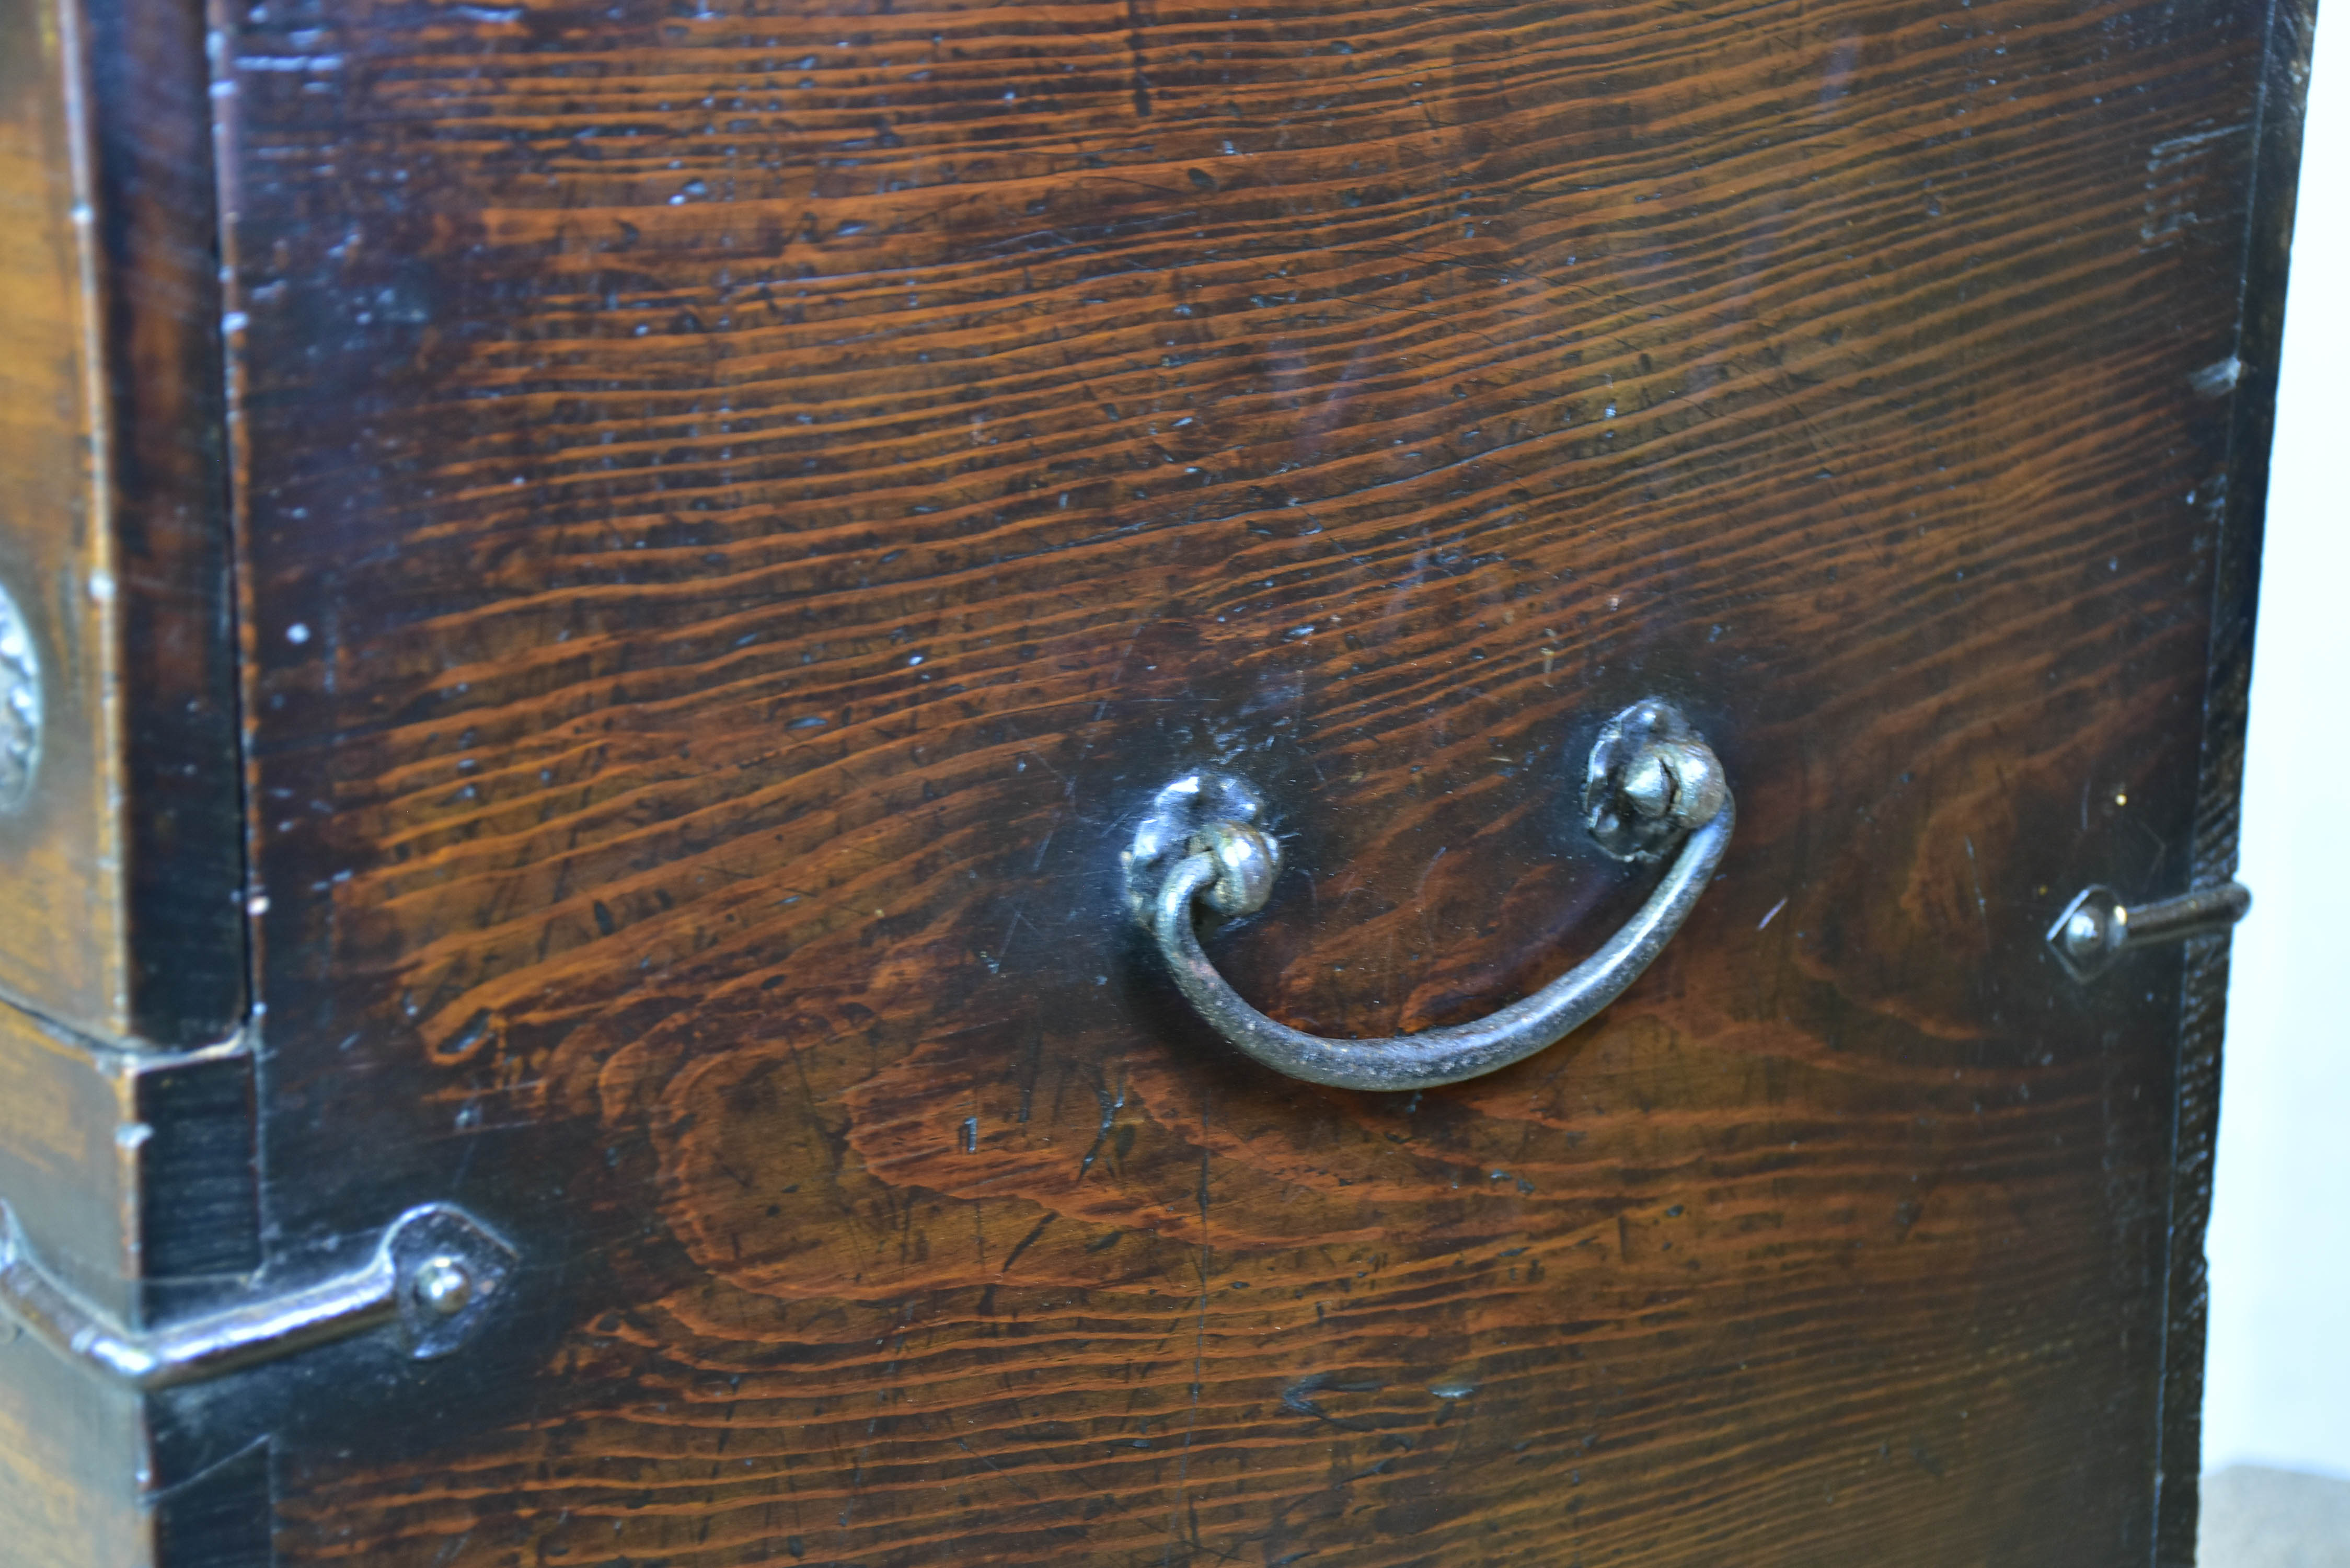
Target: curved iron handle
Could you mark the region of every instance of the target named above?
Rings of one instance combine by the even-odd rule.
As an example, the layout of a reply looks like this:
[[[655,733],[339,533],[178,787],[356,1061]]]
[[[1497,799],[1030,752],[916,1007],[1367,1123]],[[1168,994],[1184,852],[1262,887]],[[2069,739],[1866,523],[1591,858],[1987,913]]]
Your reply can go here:
[[[1651,859],[1679,840],[1665,877],[1636,914],[1590,957],[1532,995],[1476,1022],[1384,1038],[1329,1039],[1295,1030],[1258,1012],[1234,992],[1201,950],[1193,916],[1196,901],[1229,916],[1262,908],[1280,868],[1278,843],[1255,824],[1263,802],[1243,780],[1210,772],[1190,774],[1161,791],[1126,858],[1129,899],[1180,991],[1225,1039],[1263,1064],[1309,1082],[1352,1089],[1409,1090],[1460,1082],[1517,1062],[1554,1043],[1607,1006],[1647,968],[1688,916],[1723,857],[1734,823],[1734,806],[1718,760],[1676,710],[1653,699],[1617,714],[1593,750],[1585,808],[1596,838],[1619,859]]]

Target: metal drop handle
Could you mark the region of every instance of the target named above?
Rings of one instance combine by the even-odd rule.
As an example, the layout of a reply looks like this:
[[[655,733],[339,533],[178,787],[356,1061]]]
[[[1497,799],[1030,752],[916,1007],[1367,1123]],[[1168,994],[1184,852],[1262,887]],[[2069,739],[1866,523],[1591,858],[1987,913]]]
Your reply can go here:
[[[1615,716],[1592,751],[1585,798],[1586,819],[1603,848],[1622,860],[1672,859],[1661,881],[1637,913],[1588,958],[1536,992],[1477,1022],[1384,1038],[1331,1039],[1292,1029],[1253,1008],[1221,976],[1201,947],[1194,916],[1199,901],[1225,916],[1251,912],[1263,906],[1280,869],[1279,845],[1259,826],[1263,800],[1243,779],[1210,770],[1188,774],[1160,791],[1125,857],[1128,901],[1180,991],[1226,1040],[1267,1066],[1311,1082],[1355,1090],[1409,1090],[1464,1081],[1511,1064],[1544,1049],[1600,1012],[1638,977],[1685,920],[1721,862],[1731,835],[1735,808],[1718,759],[1672,705],[1650,699]]]

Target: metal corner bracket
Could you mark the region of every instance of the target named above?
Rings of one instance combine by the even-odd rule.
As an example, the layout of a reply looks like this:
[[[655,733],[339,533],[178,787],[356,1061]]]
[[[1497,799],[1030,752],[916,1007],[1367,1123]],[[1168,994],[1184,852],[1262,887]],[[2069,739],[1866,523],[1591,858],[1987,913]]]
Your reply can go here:
[[[84,1301],[39,1262],[7,1204],[0,1200],[0,1318],[12,1321],[64,1358],[142,1392],[196,1382],[397,1322],[409,1355],[421,1360],[457,1350],[489,1312],[512,1278],[518,1256],[514,1248],[474,1218],[449,1204],[429,1204],[409,1210],[386,1228],[366,1264],[299,1286],[147,1330],[126,1329]]]

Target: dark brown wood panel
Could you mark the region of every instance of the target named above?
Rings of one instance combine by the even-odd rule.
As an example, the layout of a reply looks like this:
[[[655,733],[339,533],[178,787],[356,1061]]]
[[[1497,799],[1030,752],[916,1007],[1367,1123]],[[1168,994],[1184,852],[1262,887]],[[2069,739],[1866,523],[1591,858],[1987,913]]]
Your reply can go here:
[[[2212,557],[2214,618],[2190,877],[2199,886],[2232,877],[2236,871],[2252,647],[2284,311],[2315,15],[2311,0],[2293,0],[2272,10],[2249,191],[2250,215],[2237,358],[2242,371],[2230,405],[2225,501]],[[2208,1282],[2202,1241],[2210,1213],[2230,963],[2228,940],[2193,943],[2189,951],[2182,1010],[2168,1232],[2169,1283],[2159,1464],[2158,1568],[2193,1568],[2197,1547]]]
[[[357,1232],[423,1199],[464,1201],[527,1244],[508,1331],[394,1416],[279,1430],[277,1553],[298,1563],[2140,1563],[2153,1548],[2179,987],[2175,956],[2077,992],[2039,946],[2054,907],[2085,880],[2165,892],[2187,880],[2265,14],[2229,5],[450,5],[268,0],[221,14],[244,515],[250,553],[268,1215],[289,1241]],[[1276,903],[1215,948],[1245,992],[1301,1026],[1359,1033],[1468,1017],[1557,971],[1639,893],[1574,826],[1582,753],[1605,715],[1652,691],[1686,703],[1726,759],[1742,810],[1726,873],[1657,968],[1589,1031],[1505,1075],[1410,1098],[1347,1096],[1276,1080],[1202,1037],[1135,951],[1113,886],[1120,826],[1176,769],[1215,760],[1259,778],[1293,841]]]
[[[0,582],[24,618],[41,700],[30,787],[0,805],[0,847],[12,893],[0,920],[0,994],[88,1034],[168,1046],[210,1044],[244,1022],[243,821],[235,730],[236,656],[231,618],[210,103],[198,13],[161,0],[16,0],[0,8]]]
[[[120,1016],[121,919],[112,867],[120,862],[115,823],[104,802],[103,691],[110,651],[89,587],[104,567],[104,535],[92,515],[97,479],[88,441],[94,415],[88,373],[91,302],[75,226],[77,151],[64,89],[75,64],[47,6],[11,5],[0,17],[0,585],[18,608],[38,664],[41,720],[31,788],[0,821],[10,856],[8,914],[0,923],[0,988],[58,1017],[93,1019]]]
[[[222,334],[221,252],[213,177],[213,118],[202,8],[184,0],[78,0],[88,47],[93,259],[103,288],[96,346],[108,404],[111,547],[119,605],[112,628],[120,670],[112,724],[120,775],[112,805],[122,842],[121,894],[127,925],[120,1018],[108,1027],[155,1045],[201,1048],[227,1040],[248,1022],[244,860],[246,826],[237,732],[240,659],[233,589]]]

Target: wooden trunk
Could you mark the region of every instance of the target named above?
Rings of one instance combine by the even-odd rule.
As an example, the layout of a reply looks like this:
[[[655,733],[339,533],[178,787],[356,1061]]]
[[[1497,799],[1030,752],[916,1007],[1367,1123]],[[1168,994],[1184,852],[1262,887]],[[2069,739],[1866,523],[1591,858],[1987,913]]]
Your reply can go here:
[[[2202,1276],[2226,939],[2135,952],[2085,983],[2043,939],[2082,887],[2152,898],[2229,877],[2266,454],[2310,25],[2309,0],[1318,5],[577,0],[0,0],[0,566],[40,712],[22,799],[1,803],[0,1259],[135,1349],[367,1273],[403,1215],[437,1204],[512,1271],[463,1308],[463,1341],[421,1358],[414,1306],[144,1385],[0,1317],[0,1563],[31,1568],[818,1564],[2174,1565],[2192,1562]],[[1616,929],[1658,876],[1600,853],[1582,826],[1585,756],[1607,717],[1651,695],[1679,703],[1717,749],[1738,805],[1729,857],[1663,957],[1596,1022],[1514,1067],[1409,1096],[1305,1085],[1237,1054],[1178,995],[1124,904],[1118,857],[1154,792],[1188,768],[1231,768],[1262,787],[1287,861],[1269,907],[1208,942],[1243,995],[1297,1028],[1358,1037],[1464,1022],[1541,987]]]

